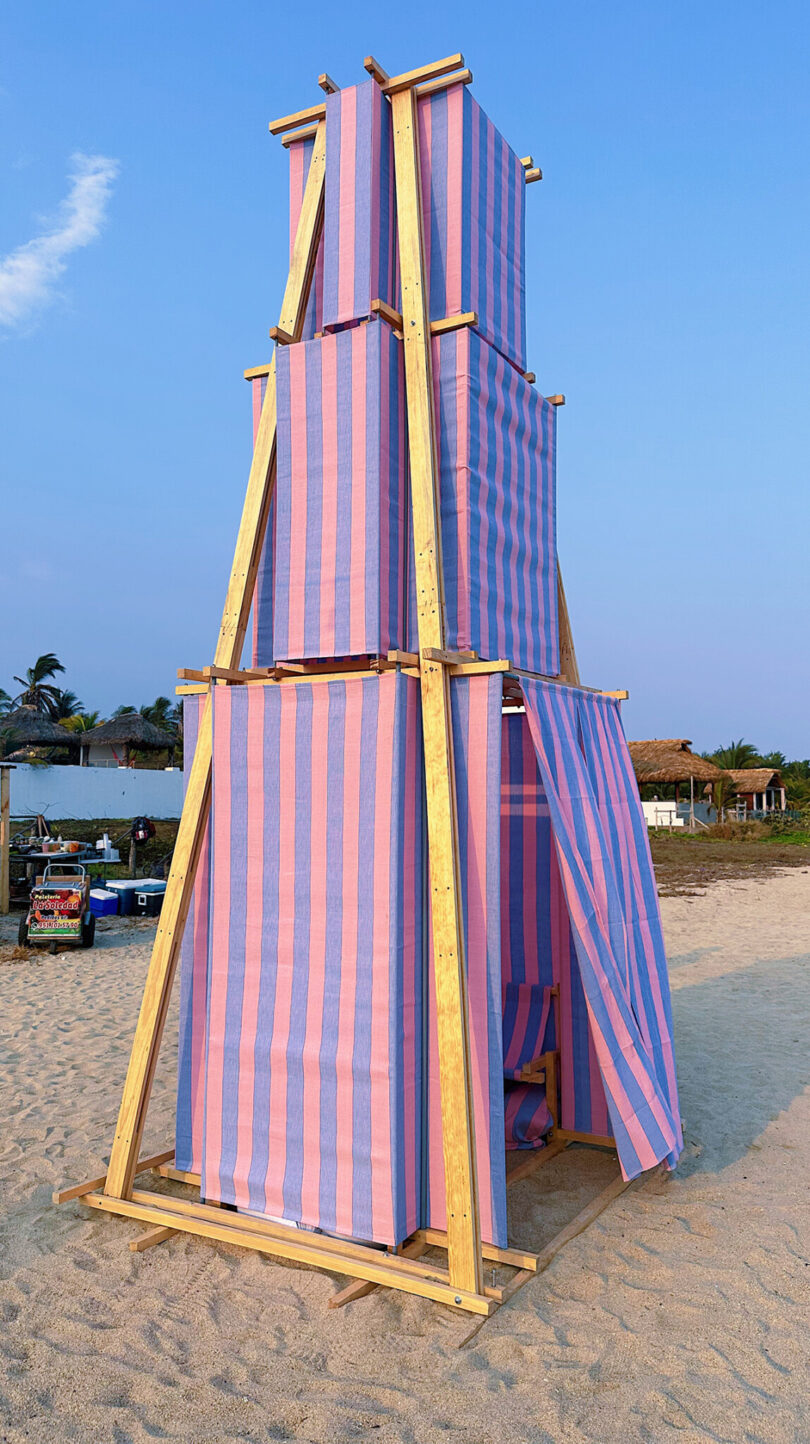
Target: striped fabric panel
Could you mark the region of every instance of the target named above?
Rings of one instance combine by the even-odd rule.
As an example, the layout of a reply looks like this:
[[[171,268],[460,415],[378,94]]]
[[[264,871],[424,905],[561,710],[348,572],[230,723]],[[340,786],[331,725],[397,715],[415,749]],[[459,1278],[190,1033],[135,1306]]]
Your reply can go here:
[[[580,718],[581,691],[523,679],[523,693],[543,784],[549,803],[551,822],[595,1048],[607,1099],[610,1120],[624,1177],[632,1177],[662,1160],[674,1167],[682,1145],[676,1095],[659,1081],[659,1070],[632,1006],[630,979],[632,971],[648,969],[647,958],[634,957],[634,932],[627,914],[610,845],[600,815],[599,804],[583,753],[584,741]]]
[[[203,1192],[208,1197],[339,1234],[396,1245],[419,1223],[422,988],[422,817],[418,682],[398,674],[344,681],[214,689],[211,966],[207,1034]]]
[[[506,656],[521,668],[552,676],[559,672],[556,542],[555,476],[556,411],[497,352],[468,327],[433,339],[434,379],[440,470],[442,540],[449,648],[475,651],[486,660]]]
[[[325,247],[323,295],[323,324],[328,328],[370,316],[372,299],[378,298],[395,305],[395,229],[393,143],[390,105],[373,79],[357,86],[346,88],[327,97],[324,233]]]
[[[418,100],[419,137],[426,268],[429,276],[430,319],[471,311],[478,312],[480,333],[520,370],[526,370],[525,271],[525,177],[520,161],[465,87],[458,84]]]
[[[543,1085],[524,1084],[507,1084],[505,1098],[505,1146],[507,1151],[538,1148],[541,1144],[544,1136],[552,1127],[552,1120],[547,1104]]]
[[[629,990],[632,1007],[675,1121],[679,1124],[679,1113],[669,980],[657,889],[643,811],[621,719],[620,705],[618,700],[586,692],[577,699],[583,749],[617,881],[619,897],[628,930]]]
[[[210,824],[204,835],[198,870],[182,941],[180,959],[178,1074],[176,1120],[175,1166],[181,1170],[200,1173],[202,1160],[204,1088],[204,1058],[207,998],[208,950],[210,909]],[[199,695],[183,698],[184,780],[187,786],[205,698]]]
[[[292,255],[314,144],[314,136],[293,143],[289,147],[290,183],[290,255]],[[323,329],[325,246],[325,240],[322,236],[318,249],[314,275],[301,339],[308,340]]]
[[[501,1030],[499,825],[501,684],[500,676],[450,679],[471,1048],[472,1085],[482,1238],[499,1246],[506,1245],[506,1205],[503,1104],[503,1064]],[[430,1226],[444,1229],[446,1218],[435,1003],[432,984],[429,992],[428,1147],[428,1213]],[[429,943],[430,973],[432,977],[432,947]]]
[[[560,985],[559,1012],[560,1039],[556,1040],[554,1010],[550,1012],[543,1049],[559,1045],[561,1122],[564,1128],[606,1136],[609,1132],[606,1101],[590,1027],[566,901],[551,832],[549,805],[543,789],[527,715],[518,712],[503,717],[502,801],[501,806],[502,930],[501,953],[505,988],[504,1019],[505,1069],[515,1028],[510,1015],[509,984]],[[520,1020],[528,1020],[528,1009]]]
[[[303,345],[281,348],[277,357],[278,416],[273,647],[275,660],[376,655],[404,645],[407,500],[403,347],[384,322],[377,320]]]
[[[252,666],[257,667],[273,666],[273,559],[275,554],[276,502],[274,493],[270,504],[265,541],[262,548],[253,600],[252,641]],[[267,377],[252,378],[253,443],[255,447],[267,382]]]

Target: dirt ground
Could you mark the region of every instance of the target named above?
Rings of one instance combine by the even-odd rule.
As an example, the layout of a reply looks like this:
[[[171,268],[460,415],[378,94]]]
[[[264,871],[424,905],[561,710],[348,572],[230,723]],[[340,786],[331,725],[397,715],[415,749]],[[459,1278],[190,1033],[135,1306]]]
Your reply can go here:
[[[786,867],[807,867],[810,863],[810,846],[795,842],[779,841],[770,838],[747,841],[736,838],[727,839],[697,835],[682,835],[658,832],[649,834],[660,896],[689,896],[718,881],[738,879],[750,880],[767,877]]]

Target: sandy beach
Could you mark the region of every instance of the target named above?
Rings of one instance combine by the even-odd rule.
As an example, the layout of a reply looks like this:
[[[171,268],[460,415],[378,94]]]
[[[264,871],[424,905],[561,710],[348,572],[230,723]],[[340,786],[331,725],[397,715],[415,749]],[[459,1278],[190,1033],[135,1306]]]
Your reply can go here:
[[[326,1309],[335,1278],[181,1236],[137,1256],[127,1249],[139,1226],[93,1213],[76,1202],[52,1208],[51,1190],[104,1170],[153,933],[152,925],[101,924],[96,949],[16,961],[0,948],[0,1354],[0,1440],[9,1441],[273,1440],[493,1444],[714,1440],[729,1444],[793,1444],[810,1439],[810,1223],[806,1160],[810,1142],[810,869],[796,869],[758,880],[715,883],[698,896],[662,899],[671,972],[686,1149],[676,1175],[631,1188],[460,1349],[473,1321],[423,1300],[381,1290],[340,1311]],[[572,1150],[511,1190],[511,1242],[538,1249],[616,1174],[615,1159],[591,1150]],[[172,1139],[174,1052],[164,1047],[144,1144],[147,1152],[167,1147]],[[11,943],[18,923],[0,919],[0,942]]]

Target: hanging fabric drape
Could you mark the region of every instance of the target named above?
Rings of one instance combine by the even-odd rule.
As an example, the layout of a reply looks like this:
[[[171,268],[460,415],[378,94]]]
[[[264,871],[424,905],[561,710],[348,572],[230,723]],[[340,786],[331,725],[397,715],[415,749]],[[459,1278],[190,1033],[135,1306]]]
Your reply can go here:
[[[523,678],[522,686],[540,773],[548,802],[561,879],[573,932],[594,1044],[604,1084],[611,1126],[624,1176],[631,1177],[663,1160],[673,1167],[683,1146],[674,1073],[666,1062],[671,1056],[670,1006],[649,851],[641,847],[632,812],[640,810],[616,703],[610,699]],[[647,913],[637,927],[627,909],[628,896],[646,897]]]

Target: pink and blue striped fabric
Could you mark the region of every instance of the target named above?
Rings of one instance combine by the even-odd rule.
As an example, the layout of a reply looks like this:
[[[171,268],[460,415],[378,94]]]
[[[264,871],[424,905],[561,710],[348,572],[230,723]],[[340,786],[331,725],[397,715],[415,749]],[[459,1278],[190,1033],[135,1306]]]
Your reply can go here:
[[[212,910],[206,1053],[203,1195],[341,1235],[397,1245],[418,1225],[421,1193],[420,1160],[422,983],[422,793],[418,681],[393,673],[338,681],[213,689]]]
[[[504,1095],[501,1023],[500,935],[501,931],[500,864],[501,679],[498,675],[450,679],[458,820],[461,881],[467,979],[473,1103],[482,1239],[502,1247],[507,1243],[504,1138]],[[444,1230],[446,1222],[437,1039],[432,974],[432,948],[429,943],[428,1038],[428,1214],[430,1226]]]
[[[425,252],[431,320],[475,310],[481,334],[520,370],[526,370],[525,273],[525,174],[519,159],[463,85],[454,85],[418,100],[419,139]]]
[[[378,320],[301,345],[280,348],[277,358],[278,419],[273,630],[275,660],[376,655],[404,646],[406,561],[407,475],[402,346],[386,323]]]
[[[673,1168],[683,1145],[672,1051],[672,1032],[668,982],[655,887],[648,847],[634,814],[642,814],[616,701],[593,694],[525,679],[522,686],[542,783],[549,805],[552,829],[594,1045],[606,1094],[610,1122],[624,1176],[630,1178],[664,1160]]]
[[[606,1100],[591,1033],[573,937],[552,834],[549,807],[542,782],[526,713],[509,713],[503,719],[501,831],[502,913],[501,951],[504,986],[504,1067],[512,1060],[523,1062],[550,1048],[559,1047],[560,1121],[564,1128],[605,1137],[609,1134]],[[547,989],[556,983],[560,990],[557,1010],[547,1006]],[[542,1033],[539,1047],[535,1037]]]
[[[552,1119],[547,1105],[544,1086],[536,1084],[507,1083],[505,1097],[505,1146],[507,1151],[535,1149],[541,1146],[552,1125]]]
[[[182,1170],[200,1174],[202,1163],[204,1092],[204,1054],[207,1002],[207,984],[210,905],[210,863],[211,837],[209,824],[205,831],[192,898],[182,940],[180,959],[178,1075],[176,1121],[175,1166]],[[187,784],[196,744],[205,697],[192,695],[183,699],[184,780]]]
[[[378,298],[391,305],[396,305],[396,241],[392,125],[390,104],[374,80],[328,95],[326,103],[326,157],[324,230],[323,325],[328,329],[370,316],[372,299]]]
[[[309,137],[292,143],[289,147],[290,181],[290,223],[289,242],[291,260],[314,144],[314,137]],[[302,335],[302,340],[308,340],[323,329],[325,246],[325,241],[322,235],[318,250],[310,295]]]
[[[447,613],[447,647],[456,650],[474,650],[484,659],[509,658],[516,666],[548,676],[559,672],[555,497],[555,410],[490,346],[468,327],[433,338],[433,368],[440,476],[442,545]]]

